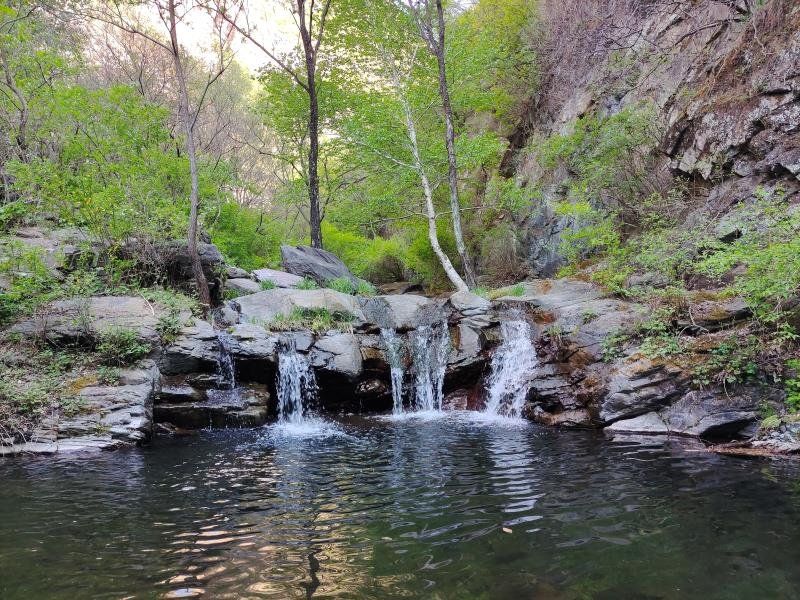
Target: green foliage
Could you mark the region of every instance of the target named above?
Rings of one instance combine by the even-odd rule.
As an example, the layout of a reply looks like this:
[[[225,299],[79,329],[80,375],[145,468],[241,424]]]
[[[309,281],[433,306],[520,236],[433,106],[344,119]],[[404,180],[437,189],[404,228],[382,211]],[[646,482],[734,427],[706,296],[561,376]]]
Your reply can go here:
[[[327,280],[325,287],[329,288],[336,291],[347,294],[355,294],[356,286],[349,278],[345,277],[338,278]]]
[[[60,295],[58,282],[44,261],[41,250],[30,248],[18,242],[4,244],[3,253],[3,262],[0,262],[0,274],[7,278],[9,285],[0,295],[0,322],[7,323],[22,315],[30,314],[39,307],[56,298]]]
[[[374,285],[368,282],[360,279],[357,283],[355,290],[355,294],[363,296],[374,296],[377,294],[377,290]]]
[[[266,291],[274,289],[277,287],[275,283],[271,280],[267,279],[260,281],[260,286],[261,290]]]
[[[760,341],[756,337],[751,335],[744,339],[732,336],[721,343],[712,350],[708,359],[694,366],[692,374],[693,383],[698,386],[703,387],[714,383],[724,385],[744,382],[755,377],[758,371],[757,357]]]
[[[97,374],[98,384],[110,386],[118,386],[122,378],[122,372],[120,368],[104,365],[98,366]]]
[[[784,380],[784,386],[786,393],[786,398],[785,403],[790,412],[795,413],[800,412],[800,360],[796,359],[792,359],[786,362],[786,367],[790,374]]]
[[[319,288],[318,284],[312,279],[305,277],[297,284],[296,288],[302,290],[313,290]]]
[[[614,331],[605,337],[601,344],[601,356],[603,361],[608,362],[612,362],[618,358],[622,357],[625,349],[630,342],[630,335],[621,331]]]
[[[408,242],[400,236],[395,236],[388,239],[379,236],[367,237],[351,231],[342,229],[329,223],[323,223],[323,234],[326,248],[340,258],[356,276],[370,281],[383,282],[402,280],[409,269]]]
[[[321,332],[331,330],[350,330],[355,317],[351,313],[338,311],[332,312],[324,308],[305,308],[295,307],[289,315],[278,315],[270,322],[264,325],[270,331],[287,331],[309,329],[315,332]]]
[[[782,419],[777,415],[769,415],[761,421],[760,426],[761,430],[769,430],[778,428],[782,423]]]
[[[285,243],[294,243],[285,226],[279,221],[260,211],[241,206],[231,200],[221,205],[217,214],[210,221],[209,230],[213,241],[230,262],[248,271],[264,267],[274,267],[280,264],[280,244]]]
[[[113,326],[98,332],[97,352],[101,361],[108,366],[125,366],[133,363],[148,354],[151,350],[150,344],[142,340],[136,330],[122,327]]]

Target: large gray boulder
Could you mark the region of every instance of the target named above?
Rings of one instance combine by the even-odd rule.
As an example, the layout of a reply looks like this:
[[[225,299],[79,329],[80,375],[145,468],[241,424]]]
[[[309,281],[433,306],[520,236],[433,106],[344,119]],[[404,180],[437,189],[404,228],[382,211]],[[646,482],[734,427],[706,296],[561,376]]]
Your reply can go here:
[[[271,281],[277,288],[295,288],[303,281],[303,277],[282,271],[265,268],[253,270],[253,275],[258,282]]]
[[[164,350],[160,362],[160,370],[165,375],[172,375],[203,372],[213,372],[217,367],[220,349],[217,332],[208,322],[196,320],[194,325],[184,328],[178,338]]]
[[[465,291],[461,291],[453,294],[449,297],[448,302],[455,311],[466,317],[480,315],[488,313],[491,307],[491,302],[470,292]]]
[[[341,260],[330,252],[320,249],[304,246],[295,246],[281,245],[281,251],[282,263],[285,270],[292,274],[302,277],[307,277],[324,286],[329,280],[341,278],[349,279],[353,284],[357,284],[358,280]]]
[[[226,288],[241,294],[251,294],[261,291],[261,286],[257,282],[247,278],[236,278],[232,279],[228,279],[225,283]]]
[[[290,315],[295,308],[316,309],[325,309],[332,313],[348,313],[354,317],[353,326],[363,325],[366,320],[360,305],[356,297],[345,294],[329,289],[302,290],[288,289],[273,289],[238,298],[235,302],[243,322],[254,322],[268,324],[280,315],[286,317]]]

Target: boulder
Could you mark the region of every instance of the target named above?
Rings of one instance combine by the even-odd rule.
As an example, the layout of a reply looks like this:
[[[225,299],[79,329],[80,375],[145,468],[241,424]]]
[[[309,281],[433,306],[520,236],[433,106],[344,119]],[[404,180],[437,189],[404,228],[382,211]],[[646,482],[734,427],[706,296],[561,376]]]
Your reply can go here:
[[[605,397],[600,401],[599,416],[603,422],[608,423],[623,419],[629,419],[646,413],[660,410],[682,395],[688,382],[686,373],[680,368],[665,362],[655,362],[643,356],[626,361],[619,361],[614,366]]]
[[[349,279],[353,284],[357,284],[358,280],[341,260],[333,254],[325,250],[304,246],[295,246],[281,245],[281,251],[282,263],[285,270],[292,274],[302,277],[307,277],[315,281],[323,287],[329,280],[341,278]]]
[[[617,421],[605,429],[615,433],[679,434],[700,437],[713,437],[723,435],[727,437],[734,437],[747,429],[758,420],[758,411],[762,396],[757,390],[746,389],[727,395],[716,390],[690,391],[673,404],[659,411],[652,411],[634,418]]]
[[[282,271],[264,268],[253,271],[253,275],[258,282],[271,281],[277,288],[295,288],[299,283],[303,281],[303,277]]]
[[[246,270],[236,267],[228,265],[225,269],[225,274],[228,279],[249,279],[250,275]]]
[[[188,244],[184,241],[174,241],[164,246],[163,252],[169,259],[170,270],[173,277],[178,280],[193,279],[191,260],[188,250]],[[199,242],[197,246],[198,252],[203,269],[208,278],[212,278],[217,268],[224,264],[224,257],[217,247],[213,244],[209,243]]]
[[[213,373],[217,368],[220,350],[218,336],[212,325],[204,321],[196,320],[194,325],[184,328],[178,338],[163,351],[159,366],[161,371],[165,375],[173,375],[193,373]]]
[[[276,351],[279,339],[277,335],[268,333],[262,326],[247,323],[243,323],[234,326],[228,330],[228,349],[235,360],[253,360],[275,362]]]
[[[345,376],[354,382],[361,374],[363,366],[362,356],[358,339],[355,335],[347,333],[334,333],[318,339],[311,350],[312,365],[320,369],[337,373]]]
[[[448,300],[448,304],[457,312],[466,317],[480,315],[488,313],[491,307],[491,302],[470,292],[464,291],[460,291],[451,295]]]
[[[268,324],[275,319],[278,315],[289,316],[295,308],[325,309],[332,313],[348,313],[354,316],[353,326],[364,325],[366,318],[356,297],[327,289],[304,290],[284,289],[272,289],[235,299],[235,303],[241,316],[242,321]]]
[[[376,325],[381,328],[393,329],[397,331],[408,331],[424,325],[430,325],[434,322],[440,322],[444,317],[444,313],[438,302],[423,296],[408,294],[403,295],[388,295],[361,299],[361,307],[367,321]]]
[[[742,298],[731,298],[717,301],[709,300],[689,306],[689,318],[678,322],[678,327],[685,330],[702,330],[713,331],[751,316],[751,311]]]
[[[228,279],[225,283],[226,288],[242,294],[250,294],[262,291],[262,289],[259,283],[248,278],[236,278],[232,279]]]
[[[167,314],[166,310],[158,305],[150,303],[142,297],[122,296],[104,296],[56,301],[31,319],[13,326],[12,331],[25,335],[42,337],[56,344],[69,343],[89,339],[105,329],[116,327],[136,330],[140,338],[154,344],[158,343],[160,339],[157,327],[160,318]],[[188,312],[178,317],[186,320],[189,316]]]

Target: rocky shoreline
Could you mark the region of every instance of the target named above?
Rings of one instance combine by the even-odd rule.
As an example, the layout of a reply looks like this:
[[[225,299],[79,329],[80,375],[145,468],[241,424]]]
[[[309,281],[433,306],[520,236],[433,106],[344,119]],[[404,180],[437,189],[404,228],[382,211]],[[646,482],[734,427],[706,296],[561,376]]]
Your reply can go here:
[[[599,287],[576,278],[526,281],[522,294],[488,300],[463,291],[441,299],[406,293],[363,298],[333,290],[280,287],[247,293],[225,303],[208,322],[181,313],[182,330],[168,344],[159,344],[156,326],[166,309],[143,298],[106,296],[54,303],[49,310],[10,328],[18,335],[39,335],[52,344],[76,343],[102,326],[132,326],[141,338],[154,343],[151,354],[123,372],[114,386],[90,380],[77,391],[84,404],[79,416],[46,418],[28,439],[3,440],[0,455],[86,451],[144,443],[154,434],[209,427],[244,427],[264,425],[275,415],[275,387],[279,345],[289,343],[311,363],[320,386],[319,411],[371,413],[392,409],[391,369],[381,331],[391,329],[405,343],[423,327],[446,327],[449,341],[444,382],[444,408],[482,410],[492,354],[501,340],[500,323],[512,319],[529,322],[539,365],[527,374],[529,388],[523,414],[533,421],[551,426],[601,428],[613,435],[663,435],[696,437],[708,443],[730,443],[764,452],[793,453],[800,449],[792,424],[782,424],[778,430],[761,431],[760,412],[766,404],[778,408],[783,400],[780,389],[751,385],[697,387],[687,367],[669,359],[648,358],[634,342],[610,358],[607,349],[609,337],[633,332],[647,315],[646,307],[608,296]],[[736,301],[722,300],[697,311],[694,343],[701,344],[720,326],[742,319],[742,309]],[[299,311],[323,311],[328,315],[346,315],[345,321],[320,328],[280,320]],[[228,279],[253,282],[270,277],[287,286],[298,284],[288,272],[268,271]],[[403,372],[409,377],[410,365],[406,356]],[[228,286],[245,293],[247,285]],[[229,374],[221,373],[229,360]]]

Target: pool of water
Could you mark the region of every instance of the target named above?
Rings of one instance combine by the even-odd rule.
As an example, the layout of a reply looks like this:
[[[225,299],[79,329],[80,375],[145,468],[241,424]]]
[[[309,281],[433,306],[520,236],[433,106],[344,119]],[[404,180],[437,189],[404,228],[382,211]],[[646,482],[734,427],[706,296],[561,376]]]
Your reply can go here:
[[[320,436],[271,429],[204,432],[192,437],[158,440],[148,448],[77,458],[18,459],[0,462],[0,599],[202,597],[207,598],[296,598],[621,599],[740,599],[800,597],[800,468],[792,461],[730,458],[692,450],[667,442],[613,441],[595,432],[560,431],[517,422],[477,421],[462,414],[445,418],[343,420]]]

